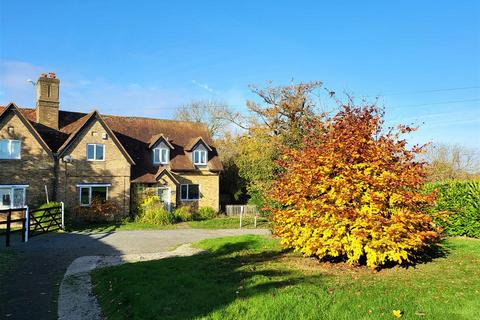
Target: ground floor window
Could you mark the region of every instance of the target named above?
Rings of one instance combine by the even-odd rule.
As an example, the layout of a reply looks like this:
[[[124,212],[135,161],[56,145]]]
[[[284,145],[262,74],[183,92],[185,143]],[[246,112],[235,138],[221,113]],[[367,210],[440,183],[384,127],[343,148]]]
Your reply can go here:
[[[26,191],[27,185],[0,185],[0,209],[21,208],[25,206],[26,198]]]
[[[81,184],[76,186],[79,188],[79,197],[81,206],[89,206],[94,199],[104,202],[108,199],[108,189],[112,184]]]
[[[200,193],[199,190],[199,185],[197,184],[182,184],[181,187],[181,200],[199,200]]]

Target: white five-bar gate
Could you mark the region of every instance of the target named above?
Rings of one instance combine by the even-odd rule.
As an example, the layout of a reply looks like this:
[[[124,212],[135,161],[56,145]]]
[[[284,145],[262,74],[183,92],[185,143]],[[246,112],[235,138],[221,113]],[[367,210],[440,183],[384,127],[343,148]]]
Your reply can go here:
[[[10,246],[10,239],[12,234],[21,233],[22,242],[28,242],[29,238],[45,233],[63,229],[65,221],[64,216],[64,204],[62,201],[60,205],[51,207],[32,210],[27,206],[23,208],[5,209],[0,210],[0,236],[5,234],[5,242],[7,247]]]

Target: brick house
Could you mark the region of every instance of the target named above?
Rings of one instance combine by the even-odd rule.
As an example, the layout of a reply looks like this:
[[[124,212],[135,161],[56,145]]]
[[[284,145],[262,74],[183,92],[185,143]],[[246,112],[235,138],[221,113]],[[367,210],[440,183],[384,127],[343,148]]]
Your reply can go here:
[[[116,202],[122,209],[123,214],[127,215],[132,207],[132,195],[149,190],[158,194],[168,210],[182,204],[188,204],[199,207],[207,206],[219,210],[219,174],[223,168],[205,124],[138,117],[103,115],[96,111],[82,113],[59,110],[59,81],[53,73],[41,75],[36,84],[36,109],[18,107],[13,103],[0,108],[0,208],[17,207],[27,204],[34,207],[45,202],[47,193],[50,200],[64,201],[67,207],[88,206],[93,198],[106,199]]]

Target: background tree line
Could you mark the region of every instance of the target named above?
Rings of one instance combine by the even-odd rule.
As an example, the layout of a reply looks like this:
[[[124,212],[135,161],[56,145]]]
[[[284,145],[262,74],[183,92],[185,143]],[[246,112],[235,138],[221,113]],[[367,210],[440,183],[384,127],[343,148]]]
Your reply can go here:
[[[285,146],[293,147],[299,144],[305,132],[305,125],[318,116],[325,114],[324,107],[318,97],[321,92],[335,100],[335,93],[326,89],[322,90],[322,83],[318,81],[294,84],[284,86],[272,86],[269,82],[265,87],[249,86],[257,99],[246,101],[247,113],[237,112],[224,101],[203,100],[193,101],[178,108],[175,114],[175,119],[206,123],[219,151],[225,170],[221,176],[221,204],[240,204],[248,202],[262,206],[266,203],[265,191],[269,189],[274,178],[280,170],[275,161],[279,158],[281,149]],[[426,147],[427,153],[421,157],[427,162],[427,182],[438,182],[457,179],[464,180],[475,180],[480,178],[480,152],[460,145],[433,144]]]

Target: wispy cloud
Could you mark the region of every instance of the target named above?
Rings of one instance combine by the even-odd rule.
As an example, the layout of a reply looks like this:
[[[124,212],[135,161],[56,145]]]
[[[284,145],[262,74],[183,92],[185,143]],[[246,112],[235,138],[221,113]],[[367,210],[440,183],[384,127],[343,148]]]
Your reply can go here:
[[[31,107],[35,106],[35,91],[32,85],[26,79],[37,79],[42,72],[56,71],[61,82],[60,97],[60,109],[87,112],[96,109],[105,114],[113,114],[147,116],[166,118],[171,116],[174,108],[190,100],[186,91],[181,89],[172,90],[160,88],[152,84],[147,86],[136,83],[117,83],[101,77],[87,77],[70,71],[52,70],[46,67],[34,65],[26,62],[1,60],[0,65],[0,106],[13,101],[20,106]]]
[[[14,61],[0,61],[0,92],[3,92],[0,96],[0,104],[6,104],[10,102],[15,102],[21,106],[25,105],[27,106],[31,105],[32,98],[35,93],[34,89],[31,83],[27,82],[28,79],[36,79],[40,73],[47,71],[44,68],[24,62]]]
[[[200,83],[198,81],[194,80],[192,80],[192,83],[197,86],[213,94],[219,94],[219,92],[210,87],[208,84]]]

